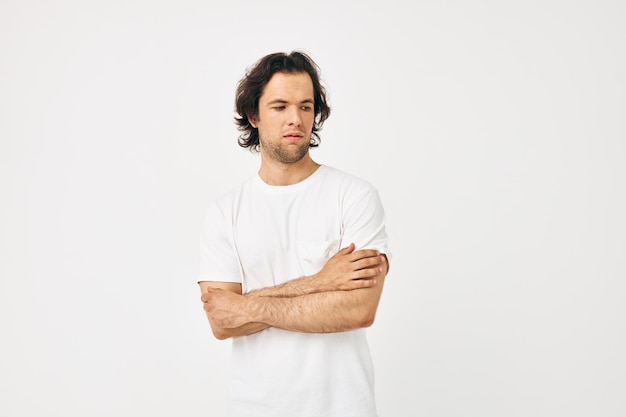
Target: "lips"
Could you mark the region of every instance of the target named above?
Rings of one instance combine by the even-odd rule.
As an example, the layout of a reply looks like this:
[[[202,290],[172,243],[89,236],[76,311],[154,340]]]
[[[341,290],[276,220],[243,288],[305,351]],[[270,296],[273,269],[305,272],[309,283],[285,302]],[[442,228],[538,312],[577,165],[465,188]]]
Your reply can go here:
[[[291,132],[284,135],[283,136],[284,138],[294,140],[299,139],[303,137],[303,134],[298,132]]]

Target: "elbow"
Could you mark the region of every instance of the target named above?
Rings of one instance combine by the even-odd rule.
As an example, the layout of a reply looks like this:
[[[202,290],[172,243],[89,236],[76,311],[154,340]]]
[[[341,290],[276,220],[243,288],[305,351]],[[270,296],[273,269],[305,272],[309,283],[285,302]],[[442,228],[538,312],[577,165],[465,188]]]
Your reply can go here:
[[[213,336],[218,340],[224,340],[230,338],[232,335],[224,328],[209,320]]]
[[[375,320],[376,311],[371,309],[368,309],[361,313],[358,319],[357,326],[359,328],[366,328],[372,326]]]
[[[232,336],[223,328],[218,325],[207,315],[207,317],[209,320],[210,327],[212,331],[213,336],[218,340],[223,340],[228,338]]]
[[[362,327],[365,328],[369,327],[373,325],[375,320],[375,315],[373,314],[369,316],[364,320]]]
[[[224,329],[218,328],[212,328],[212,332],[214,336],[217,340],[224,340],[229,338],[230,336]]]

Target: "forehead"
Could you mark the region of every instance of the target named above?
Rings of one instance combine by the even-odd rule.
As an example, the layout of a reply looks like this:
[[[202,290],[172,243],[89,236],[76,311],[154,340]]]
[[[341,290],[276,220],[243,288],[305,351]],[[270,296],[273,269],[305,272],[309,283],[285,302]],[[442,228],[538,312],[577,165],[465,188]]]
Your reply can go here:
[[[290,73],[276,72],[270,79],[263,89],[260,99],[262,101],[275,99],[294,100],[300,101],[307,99],[313,99],[313,83],[307,72],[301,72],[292,74]]]

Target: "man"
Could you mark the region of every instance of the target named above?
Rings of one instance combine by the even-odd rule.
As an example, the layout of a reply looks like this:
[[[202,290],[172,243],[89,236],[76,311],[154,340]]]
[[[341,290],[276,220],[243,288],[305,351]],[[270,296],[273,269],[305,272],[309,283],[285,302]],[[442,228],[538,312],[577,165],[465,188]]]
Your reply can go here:
[[[239,144],[261,154],[259,173],[235,189],[217,198],[209,207],[203,223],[201,237],[202,263],[200,276],[201,298],[214,335],[219,339],[232,338],[232,371],[228,409],[231,417],[376,417],[373,369],[364,329],[373,323],[388,268],[388,252],[383,210],[377,191],[366,181],[314,161],[308,151],[319,144],[318,132],[330,112],[317,65],[305,54],[297,51],[290,54],[276,53],[261,58],[239,83],[236,96],[237,124],[242,133]]]

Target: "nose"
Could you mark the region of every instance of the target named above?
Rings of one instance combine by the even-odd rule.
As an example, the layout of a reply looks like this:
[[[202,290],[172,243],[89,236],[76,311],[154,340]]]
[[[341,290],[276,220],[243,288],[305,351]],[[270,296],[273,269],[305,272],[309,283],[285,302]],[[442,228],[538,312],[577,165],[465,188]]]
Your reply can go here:
[[[290,126],[300,126],[301,124],[301,118],[299,108],[296,106],[291,106],[289,109],[288,113],[288,117],[287,121]]]

